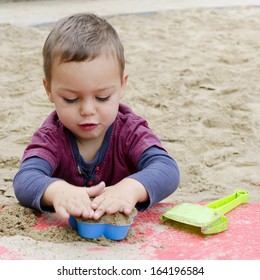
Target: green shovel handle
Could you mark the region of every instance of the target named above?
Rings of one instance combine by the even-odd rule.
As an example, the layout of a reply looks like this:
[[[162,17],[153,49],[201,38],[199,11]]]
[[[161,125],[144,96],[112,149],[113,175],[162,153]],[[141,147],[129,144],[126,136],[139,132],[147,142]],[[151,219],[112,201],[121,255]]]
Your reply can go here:
[[[225,214],[235,208],[240,204],[248,202],[249,198],[249,196],[248,191],[244,190],[237,190],[234,194],[227,196],[211,203],[206,205],[206,207],[211,208],[222,214]]]

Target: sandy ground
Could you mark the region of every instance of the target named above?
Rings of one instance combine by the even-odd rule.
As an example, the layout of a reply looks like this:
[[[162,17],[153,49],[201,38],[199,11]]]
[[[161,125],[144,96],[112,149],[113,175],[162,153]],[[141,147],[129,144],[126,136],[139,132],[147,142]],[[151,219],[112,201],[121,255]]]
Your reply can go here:
[[[250,193],[250,203],[260,203],[260,86],[259,82],[260,62],[260,10],[257,1],[227,1],[229,7],[214,9],[214,1],[208,1],[208,6],[202,9],[200,1],[165,1],[165,7],[159,7],[155,0],[138,7],[137,1],[134,6],[127,0],[124,6],[111,7],[114,1],[103,1],[74,1],[74,10],[66,1],[60,10],[61,1],[40,1],[0,4],[0,90],[1,94],[0,113],[0,203],[15,202],[12,186],[12,179],[18,168],[23,151],[30,139],[32,134],[54,108],[49,103],[41,83],[42,75],[41,48],[50,29],[50,23],[64,15],[86,9],[107,17],[118,31],[125,47],[129,82],[126,95],[123,101],[132,107],[135,112],[145,117],[168,151],[178,161],[181,172],[181,183],[179,189],[165,201],[174,202],[208,202],[232,193],[237,189],[247,189]],[[50,242],[40,243],[28,237],[13,236],[15,237],[1,236],[0,245],[11,243],[13,248],[42,248],[42,253],[34,254],[30,251],[23,250],[23,258],[66,258],[67,245],[55,245]],[[86,257],[80,250],[80,243],[74,243],[74,258]],[[44,255],[43,250],[48,250],[48,256]],[[46,15],[37,17],[37,13]],[[116,15],[112,16],[112,9]],[[224,3],[218,2],[218,6]]]

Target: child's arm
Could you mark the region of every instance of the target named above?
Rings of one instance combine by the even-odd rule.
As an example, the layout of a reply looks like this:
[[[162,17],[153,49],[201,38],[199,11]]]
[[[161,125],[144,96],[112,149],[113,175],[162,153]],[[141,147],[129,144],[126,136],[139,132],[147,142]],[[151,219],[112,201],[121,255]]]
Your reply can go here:
[[[14,188],[16,196],[20,203],[25,206],[37,209],[37,210],[42,211],[47,209],[50,210],[54,208],[56,212],[64,218],[68,218],[70,214],[77,216],[82,216],[86,218],[91,218],[94,212],[91,207],[90,197],[93,197],[101,193],[105,186],[104,182],[90,188],[80,187],[75,186],[68,183],[63,180],[55,178],[51,178],[52,170],[51,165],[46,161],[37,157],[27,159],[23,162],[19,171],[14,178]]]
[[[17,199],[23,206],[32,208],[36,209],[41,212],[45,210],[53,211],[53,206],[47,209],[43,209],[41,205],[41,198],[44,192],[49,185],[54,182],[62,179],[52,178],[52,168],[50,164],[45,160],[38,157],[31,157],[22,162],[21,166],[20,166],[19,170],[15,176],[13,182],[14,191]]]
[[[128,215],[136,204],[139,210],[143,210],[164,199],[176,190],[179,184],[179,170],[175,161],[162,149],[155,147],[151,147],[143,153],[139,160],[138,167],[140,171],[124,179],[115,185],[105,188],[102,194],[95,198],[92,203],[93,210],[95,208],[95,213],[93,217],[97,219],[106,212],[111,214],[120,211]]]
[[[149,195],[149,199],[146,203],[142,203],[138,205],[139,210],[143,210],[153,205],[162,200],[170,195],[175,192],[179,185],[180,181],[180,175],[178,166],[175,160],[164,150],[153,146],[144,152],[140,158],[138,164],[138,168],[140,171],[130,176],[129,177],[137,180],[142,183],[145,187]]]

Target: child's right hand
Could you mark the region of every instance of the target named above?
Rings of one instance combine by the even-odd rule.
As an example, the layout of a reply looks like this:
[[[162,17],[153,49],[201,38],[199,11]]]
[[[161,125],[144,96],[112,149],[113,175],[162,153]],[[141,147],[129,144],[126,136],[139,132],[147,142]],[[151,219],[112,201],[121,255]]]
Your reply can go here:
[[[64,181],[56,181],[49,185],[44,194],[42,198],[42,205],[47,206],[54,206],[55,212],[59,214],[62,218],[68,219],[70,215],[77,217],[81,216],[84,218],[92,218],[94,211],[91,207],[91,202],[90,198],[99,195],[103,191],[105,187],[105,183],[101,182],[95,186],[88,188],[82,187],[78,187],[70,184]]]

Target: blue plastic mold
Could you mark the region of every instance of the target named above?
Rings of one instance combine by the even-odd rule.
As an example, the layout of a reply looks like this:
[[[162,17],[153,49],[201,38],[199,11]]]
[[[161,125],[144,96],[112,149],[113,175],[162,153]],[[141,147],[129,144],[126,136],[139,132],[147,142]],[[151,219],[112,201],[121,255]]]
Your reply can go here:
[[[130,218],[132,218],[132,222],[128,224],[124,225],[116,225],[104,223],[91,223],[85,222],[78,220],[73,216],[70,216],[69,221],[70,224],[73,229],[77,230],[79,235],[84,238],[97,238],[103,236],[108,239],[115,240],[121,240],[125,238],[129,230],[129,229],[133,222],[135,215],[134,215]]]

